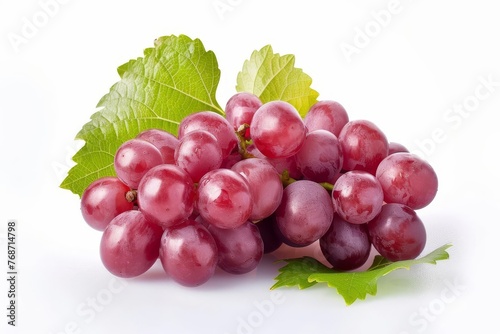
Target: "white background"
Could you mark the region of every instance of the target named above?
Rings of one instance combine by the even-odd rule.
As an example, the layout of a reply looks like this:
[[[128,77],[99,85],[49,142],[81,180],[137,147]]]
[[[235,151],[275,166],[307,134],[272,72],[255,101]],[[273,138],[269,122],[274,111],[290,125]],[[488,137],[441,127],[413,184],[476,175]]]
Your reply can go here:
[[[497,309],[488,305],[499,300],[497,274],[499,183],[498,164],[500,88],[500,57],[498,9],[491,1],[378,0],[374,1],[283,1],[243,0],[155,1],[1,0],[0,5],[0,217],[2,236],[0,268],[6,273],[5,225],[10,218],[18,221],[18,328],[6,325],[7,286],[5,278],[0,285],[0,326],[10,333],[305,333],[439,333],[474,332],[479,324],[496,328]],[[313,78],[313,88],[320,92],[320,99],[335,99],[344,105],[352,119],[369,119],[381,127],[391,141],[397,141],[422,154],[435,168],[441,185],[434,203],[418,212],[427,227],[428,241],[424,254],[451,241],[450,260],[394,272],[379,281],[378,294],[347,307],[335,291],[319,285],[308,290],[284,289],[269,292],[278,267],[269,255],[256,271],[240,277],[217,273],[216,277],[197,289],[183,288],[164,276],[158,266],[142,277],[126,281],[112,277],[100,263],[98,248],[100,234],[86,225],[80,216],[78,196],[58,187],[72,163],[70,158],[80,146],[73,138],[94,111],[98,101],[118,79],[116,68],[130,59],[139,57],[157,36],[181,33],[202,40],[206,48],[215,52],[222,73],[217,96],[221,106],[235,91],[236,75],[252,51],[270,43],[276,53],[296,55],[296,64]]]

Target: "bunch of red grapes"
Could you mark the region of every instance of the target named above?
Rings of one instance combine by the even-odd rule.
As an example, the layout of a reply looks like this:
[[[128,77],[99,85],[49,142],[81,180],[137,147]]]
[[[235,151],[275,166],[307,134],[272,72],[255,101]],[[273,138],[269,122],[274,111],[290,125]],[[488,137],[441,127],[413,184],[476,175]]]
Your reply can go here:
[[[198,286],[208,281],[218,268],[233,274],[245,274],[255,269],[265,254],[275,251],[283,244],[295,247],[305,247],[317,241],[326,260],[337,270],[354,270],[366,263],[372,248],[390,261],[413,259],[421,253],[426,243],[426,229],[415,211],[428,205],[435,197],[438,186],[437,174],[428,163],[399,144],[388,141],[384,133],[372,122],[365,120],[350,120],[346,111],[338,102],[326,100],[315,103],[303,119],[291,104],[283,101],[262,102],[253,94],[237,93],[228,100],[225,110],[225,117],[210,111],[196,112],[181,120],[177,137],[160,129],[149,129],[122,144],[114,157],[115,176],[103,177],[90,184],[82,195],[81,208],[85,221],[96,230],[103,231],[100,246],[100,255],[105,268],[118,277],[136,277],[148,271],[159,258],[168,277],[185,286]]]

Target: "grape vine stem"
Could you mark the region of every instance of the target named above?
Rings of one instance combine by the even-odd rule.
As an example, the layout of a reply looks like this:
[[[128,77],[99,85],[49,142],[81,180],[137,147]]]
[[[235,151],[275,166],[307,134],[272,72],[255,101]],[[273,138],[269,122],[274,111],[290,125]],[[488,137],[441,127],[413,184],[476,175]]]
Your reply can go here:
[[[286,170],[284,170],[281,175],[280,175],[283,186],[285,187],[297,181],[297,180],[291,177],[290,176],[288,171]],[[334,185],[330,183],[326,182],[318,182],[318,184],[328,191],[331,192],[333,191]]]
[[[242,159],[255,158],[255,156],[248,152],[248,145],[252,142],[245,138],[248,129],[249,129],[250,125],[246,124],[242,124],[235,133],[236,133],[239,143],[238,142],[239,152],[240,156],[241,154]],[[290,177],[289,172],[286,170],[280,175],[283,186],[285,187],[296,181],[294,178]],[[319,186],[320,185],[328,191],[331,192],[333,191],[334,185],[330,183],[326,182],[318,182]]]
[[[255,158],[255,156],[248,152],[247,148],[250,142],[245,138],[245,135],[250,126],[249,124],[242,124],[238,129],[236,132],[237,138],[238,136],[239,146],[239,152],[242,158],[245,159],[251,158]]]

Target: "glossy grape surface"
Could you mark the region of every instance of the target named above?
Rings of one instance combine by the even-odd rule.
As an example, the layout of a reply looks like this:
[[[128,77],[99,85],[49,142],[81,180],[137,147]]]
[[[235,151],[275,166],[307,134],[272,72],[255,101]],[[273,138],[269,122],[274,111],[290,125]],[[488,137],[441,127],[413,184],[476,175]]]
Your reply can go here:
[[[383,204],[384,196],[381,186],[375,176],[367,172],[361,171],[349,171],[339,177],[334,186],[332,197],[337,214],[347,221],[354,224],[359,224],[366,223],[377,215],[380,211]]]
[[[246,92],[241,92],[232,96],[228,101],[225,108],[225,116],[229,123],[233,126],[234,130],[238,130],[240,126],[245,124],[250,125],[256,110],[263,105],[261,101],[256,95]]]
[[[184,135],[176,148],[174,156],[175,164],[185,170],[190,176],[195,183],[197,183],[203,175],[212,170],[220,168],[223,161],[222,150],[215,136],[206,131],[200,130],[195,130]]]
[[[324,235],[330,226],[334,215],[334,208],[329,194],[320,184],[307,180],[299,180],[289,185],[284,189],[282,202],[276,211],[276,219],[278,229],[282,235],[284,242],[292,246],[306,246],[314,242]]]
[[[103,177],[91,183],[84,192],[81,199],[81,210],[84,220],[93,228],[100,231],[104,230],[111,220],[121,213],[133,209],[134,203],[127,201],[126,194],[131,189],[116,177]]]
[[[229,229],[222,229],[212,225],[207,228],[216,241],[218,252],[218,266],[223,270],[229,273],[236,274],[245,274],[255,269],[262,259],[264,252],[264,245],[258,227],[249,221],[235,228]]]
[[[235,171],[226,169],[217,169],[206,174],[201,178],[198,187],[198,195],[197,208],[200,215],[208,222],[220,228],[235,228],[245,223],[249,218],[252,212],[253,200],[249,186],[245,178]]]
[[[330,132],[325,130],[315,130],[307,134],[304,144],[295,156],[297,166],[304,178],[310,180],[317,182],[332,182],[337,174],[341,171],[343,163],[343,156],[340,144],[336,136]]]
[[[248,182],[252,197],[253,204],[252,207],[252,212],[250,216],[250,220],[259,220],[270,216],[276,209],[281,202],[283,191],[283,187],[280,176],[274,167],[270,163],[265,160],[254,158],[250,158],[241,161],[235,164],[231,169],[241,174]]]
[[[328,231],[320,239],[320,247],[323,254],[334,269],[341,270],[353,270],[363,265],[367,260],[370,254],[371,244],[368,232],[367,224],[353,224],[346,221],[336,214]]]
[[[114,158],[114,166],[117,176],[126,184],[133,189],[137,189],[140,182],[145,173],[154,167],[163,163],[163,159],[160,151],[152,143],[139,139],[131,139],[122,144],[118,149]]]
[[[349,120],[348,114],[343,106],[338,102],[330,100],[323,100],[315,103],[309,110],[304,118],[304,122],[309,132],[321,129],[326,130],[338,137],[342,129]]]
[[[366,171],[374,175],[379,163],[387,156],[389,151],[387,138],[383,132],[372,122],[365,120],[355,120],[347,123],[343,128],[338,137],[342,148],[343,156],[343,168],[345,171],[358,170]]]
[[[250,128],[250,132],[254,143],[258,150],[267,157],[272,158],[280,158],[292,156],[297,153],[305,140],[306,132],[305,126],[299,114],[295,108],[287,102],[281,101],[274,101],[263,104],[255,113]]]
[[[148,220],[164,227],[169,227],[177,224],[188,218],[192,214],[194,207],[195,194],[194,183],[188,174],[178,166],[163,164],[152,169],[147,173],[141,181],[138,188],[138,203],[140,209]]]
[[[402,152],[404,153],[395,153],[389,156],[381,162],[376,172],[376,176],[382,187],[384,194],[384,198],[387,203],[399,203],[404,204],[416,210],[424,207],[431,203],[437,194],[438,186],[438,179],[436,173],[430,164],[416,155]]]
[[[113,219],[106,228],[101,236],[100,251],[100,256],[105,267],[114,275],[120,277],[129,278],[138,276],[146,272],[154,263],[157,259],[159,255],[160,240],[163,232],[162,228],[147,221],[140,211],[134,210],[122,213]]]
[[[218,260],[218,253],[216,243],[213,237],[206,227],[195,221],[188,220],[178,225],[166,229],[161,239],[161,245],[159,249],[160,260],[165,271],[173,280],[182,285],[190,287],[198,286],[205,283],[214,275]]]
[[[175,149],[178,144],[179,140],[173,135],[166,131],[159,129],[150,129],[140,132],[136,137],[137,139],[141,139],[149,142],[159,149],[163,159],[163,163],[170,164],[174,164],[174,153]]]
[[[179,125],[178,132],[178,138],[181,140],[183,136],[192,131],[199,130],[203,130],[208,132],[215,136],[221,148],[222,152],[223,158],[227,157],[237,147],[238,139],[232,126],[224,117],[214,112],[208,111],[203,111],[201,112],[194,113],[184,118]]]
[[[381,212],[373,220],[368,223],[368,229],[371,241],[376,250],[384,257],[391,261],[397,261],[413,259],[417,257],[425,247],[426,241],[426,232],[425,227],[415,211],[409,207],[401,204],[393,203],[383,205]]]

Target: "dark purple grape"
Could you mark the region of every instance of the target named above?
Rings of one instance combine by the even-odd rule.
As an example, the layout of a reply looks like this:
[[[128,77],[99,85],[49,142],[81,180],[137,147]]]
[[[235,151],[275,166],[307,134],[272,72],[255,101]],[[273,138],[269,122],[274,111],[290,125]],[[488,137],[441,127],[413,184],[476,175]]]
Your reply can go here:
[[[208,229],[216,241],[218,252],[218,266],[223,270],[232,274],[245,274],[255,269],[262,259],[264,251],[264,245],[257,226],[248,220],[246,223],[235,228],[229,229],[225,229],[219,228],[213,225],[209,225]]]
[[[276,222],[276,218],[274,214],[260,221],[256,225],[260,232],[260,234],[264,244],[264,254],[270,253],[278,249],[283,243],[282,239],[277,231]]]
[[[323,254],[334,269],[341,270],[352,270],[360,267],[366,262],[370,254],[371,244],[366,224],[353,224],[346,221],[336,214],[328,231],[320,239],[320,247]]]

